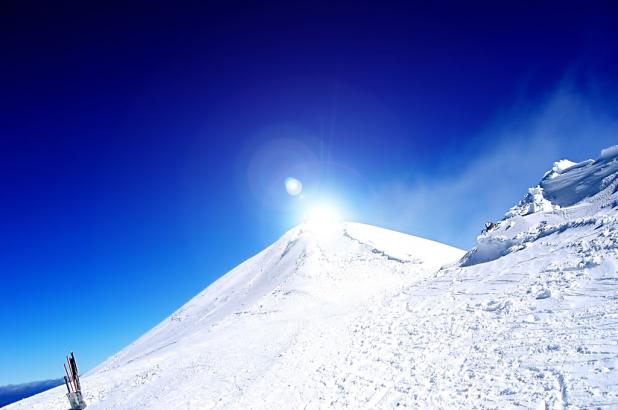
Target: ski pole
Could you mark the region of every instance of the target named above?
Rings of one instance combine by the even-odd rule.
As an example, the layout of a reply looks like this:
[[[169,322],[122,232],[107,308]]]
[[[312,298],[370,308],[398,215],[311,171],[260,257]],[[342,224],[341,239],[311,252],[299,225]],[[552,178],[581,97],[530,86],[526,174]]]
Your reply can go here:
[[[68,377],[68,380],[70,380],[69,373],[67,369],[67,368],[66,364],[62,365],[64,366],[65,372],[67,376],[65,376],[65,381]],[[69,388],[69,393],[71,393],[71,388]]]
[[[68,380],[67,376],[64,376],[64,378],[65,384],[69,393],[71,393],[70,386],[69,388]],[[66,366],[65,369],[66,371]]]
[[[77,388],[79,390],[81,390],[81,388],[78,371],[76,363],[73,352],[71,352],[71,356],[70,358],[72,367],[74,374],[74,378],[76,382]]]
[[[71,378],[75,391],[78,391],[76,382],[74,378],[74,374],[68,355],[67,358],[67,362],[71,371]]]

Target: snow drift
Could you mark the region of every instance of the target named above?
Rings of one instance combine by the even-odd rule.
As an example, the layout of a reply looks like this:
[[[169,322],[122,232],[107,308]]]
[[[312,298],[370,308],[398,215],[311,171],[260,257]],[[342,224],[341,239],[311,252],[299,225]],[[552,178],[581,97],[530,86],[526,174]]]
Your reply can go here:
[[[139,408],[185,409],[224,408],[607,408],[618,407],[618,152],[612,147],[597,160],[578,163],[560,161],[497,223],[478,237],[478,246],[467,253],[438,243],[361,224],[344,223],[325,234],[303,226],[295,228],[270,247],[229,272],[148,333],[83,377],[84,396],[92,409]],[[63,388],[57,388],[10,406],[15,409],[66,409]]]

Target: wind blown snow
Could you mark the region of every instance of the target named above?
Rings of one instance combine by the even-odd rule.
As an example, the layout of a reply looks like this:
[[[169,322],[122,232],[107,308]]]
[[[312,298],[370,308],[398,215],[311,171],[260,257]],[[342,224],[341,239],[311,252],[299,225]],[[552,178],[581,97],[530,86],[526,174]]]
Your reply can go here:
[[[618,398],[618,150],[614,147],[602,152],[600,159],[574,163],[560,161],[505,217],[480,234],[476,248],[467,252],[420,238],[356,223],[338,223],[335,235],[319,236],[299,225],[268,248],[225,275],[145,335],[85,375],[82,382],[87,403],[91,409],[149,408],[173,409],[236,408],[534,408],[617,408]],[[63,386],[11,405],[9,409],[66,409]]]
[[[610,159],[610,158],[618,156],[618,145],[613,145],[613,146],[603,149],[600,154],[600,158],[603,159]]]

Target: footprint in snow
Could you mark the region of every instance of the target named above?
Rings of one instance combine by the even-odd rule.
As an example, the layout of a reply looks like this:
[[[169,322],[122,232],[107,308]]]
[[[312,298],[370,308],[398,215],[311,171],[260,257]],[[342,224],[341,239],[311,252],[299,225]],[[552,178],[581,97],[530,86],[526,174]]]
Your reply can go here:
[[[494,300],[490,300],[492,301],[487,302],[483,309],[484,311],[493,312],[499,312],[510,307],[513,303],[509,300],[502,302]]]

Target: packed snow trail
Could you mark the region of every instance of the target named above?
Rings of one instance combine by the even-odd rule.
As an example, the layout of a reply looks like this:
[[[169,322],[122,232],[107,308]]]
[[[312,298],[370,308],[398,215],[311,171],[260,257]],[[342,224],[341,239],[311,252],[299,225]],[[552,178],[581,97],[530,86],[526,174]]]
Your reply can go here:
[[[83,377],[84,396],[91,409],[320,408],[477,408],[484,409],[529,408],[547,409],[618,408],[618,159],[618,149],[605,150],[598,160],[575,163],[560,160],[501,221],[479,236],[477,247],[467,253],[430,241],[360,224],[343,223],[326,232],[313,231],[308,225],[295,228],[270,247],[221,278],[140,339]],[[68,407],[61,387],[9,406],[16,409],[64,409]]]

